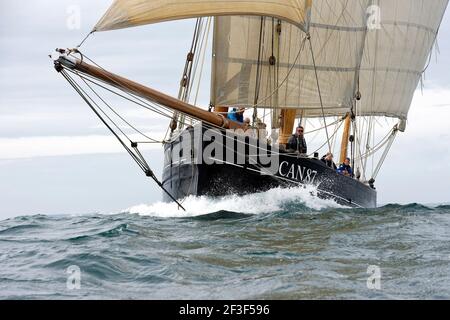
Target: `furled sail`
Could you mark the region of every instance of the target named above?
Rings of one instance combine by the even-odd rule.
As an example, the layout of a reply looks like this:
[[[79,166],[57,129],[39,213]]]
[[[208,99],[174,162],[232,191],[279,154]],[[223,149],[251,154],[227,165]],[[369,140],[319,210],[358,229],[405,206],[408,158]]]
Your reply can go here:
[[[311,51],[305,33],[291,25],[283,22],[277,31],[277,20],[249,17],[218,17],[216,21],[213,60],[212,98],[215,105],[226,106],[241,105],[249,107],[254,105],[256,100],[258,107],[273,108],[301,108],[306,116],[322,116],[322,111]],[[315,0],[312,5],[310,31],[312,44],[325,114],[330,115],[342,115],[350,110],[355,91],[355,74],[361,60],[366,28],[366,9],[370,0]],[[270,63],[272,54],[276,59],[275,65]],[[254,99],[256,90],[258,97]]]
[[[94,29],[96,31],[103,31],[131,27],[165,21],[206,16],[239,15],[251,15],[275,17],[287,21],[301,28],[306,29],[307,17],[312,0],[202,0],[115,0],[111,7],[97,24]]]
[[[325,114],[331,116],[342,116],[352,108],[354,98],[358,91],[363,95],[357,111],[357,115],[378,115],[406,119],[413,95],[434,43],[448,0],[314,0],[311,10],[310,33]],[[253,17],[221,17],[216,19],[212,88],[213,103],[222,106],[244,105],[253,107],[255,100],[255,92],[259,93],[257,106],[269,108],[295,108],[303,110],[305,116],[312,117],[322,116],[322,112],[311,53],[307,43],[303,44],[305,33],[283,22],[277,46],[277,35],[271,19],[265,19],[261,28],[260,19]],[[269,60],[273,54],[277,59],[277,66],[271,66]],[[258,53],[262,42],[262,54]],[[278,88],[277,94],[273,93]]]

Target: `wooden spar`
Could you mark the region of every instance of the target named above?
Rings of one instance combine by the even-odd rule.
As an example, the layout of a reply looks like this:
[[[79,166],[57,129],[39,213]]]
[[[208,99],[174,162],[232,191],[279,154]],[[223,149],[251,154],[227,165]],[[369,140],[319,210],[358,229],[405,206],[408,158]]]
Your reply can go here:
[[[215,106],[214,109],[215,112],[218,113],[223,114],[227,114],[229,110],[229,108],[227,107],[219,106]]]
[[[286,144],[293,133],[295,119],[297,111],[296,109],[282,109],[281,112],[281,125],[279,138],[278,140],[279,144]]]
[[[58,70],[58,63],[70,69],[76,70],[83,73],[105,82],[113,86],[135,94],[141,97],[165,106],[171,109],[185,114],[194,118],[224,129],[239,129],[243,128],[243,124],[227,119],[226,116],[212,112],[207,111],[179,100],[163,93],[135,82],[107,71],[98,67],[89,64],[78,59],[69,59],[65,57],[60,57],[55,63]]]
[[[350,134],[351,116],[349,112],[346,116],[344,126],[344,130],[341,145],[340,164],[342,164],[347,157],[348,151],[348,146]]]

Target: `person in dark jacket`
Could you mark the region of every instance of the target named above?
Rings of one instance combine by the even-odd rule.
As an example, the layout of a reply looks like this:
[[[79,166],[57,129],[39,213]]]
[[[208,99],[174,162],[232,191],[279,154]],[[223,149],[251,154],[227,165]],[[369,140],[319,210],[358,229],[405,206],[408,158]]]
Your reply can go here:
[[[306,154],[307,152],[307,146],[306,141],[304,137],[304,127],[300,126],[296,128],[296,133],[293,135],[291,137],[288,141],[287,146],[286,144],[287,149],[295,150],[296,151],[302,154]]]
[[[329,152],[327,154],[322,157],[321,161],[325,163],[325,165],[333,169],[333,170],[337,170],[337,167],[333,160],[333,154]]]
[[[343,164],[341,164],[337,170],[338,173],[347,176],[352,177],[354,176],[353,171],[353,170],[350,165],[350,158],[346,158]]]

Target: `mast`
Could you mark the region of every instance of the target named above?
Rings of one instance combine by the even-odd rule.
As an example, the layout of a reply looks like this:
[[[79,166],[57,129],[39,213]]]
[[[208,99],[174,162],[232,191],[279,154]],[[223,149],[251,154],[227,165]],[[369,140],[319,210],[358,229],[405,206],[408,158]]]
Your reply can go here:
[[[279,139],[279,144],[287,144],[287,143],[293,132],[297,109],[282,109],[281,112],[281,125]]]
[[[348,151],[348,146],[350,134],[351,117],[351,113],[347,113],[345,119],[343,136],[342,137],[341,147],[340,160],[339,164],[340,163],[342,164],[347,157]]]
[[[153,89],[140,84],[97,67],[89,64],[81,60],[70,57],[62,56],[57,60],[55,62],[55,67],[57,71],[61,71],[63,67],[83,73],[105,82],[113,86],[135,94],[141,97],[155,102],[204,122],[206,122],[218,127],[226,129],[238,129],[243,128],[242,124],[229,120],[223,115],[207,111],[172,97]]]

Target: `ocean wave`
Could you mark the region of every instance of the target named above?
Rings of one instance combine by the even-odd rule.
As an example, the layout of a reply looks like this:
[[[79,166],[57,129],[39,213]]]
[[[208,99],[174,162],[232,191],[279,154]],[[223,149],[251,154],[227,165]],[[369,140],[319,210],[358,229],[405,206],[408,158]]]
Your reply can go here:
[[[381,206],[372,210],[378,213],[385,212],[391,214],[397,213],[398,214],[420,214],[433,213],[441,211],[445,211],[446,209],[450,208],[450,206],[437,206],[427,205],[416,203],[411,203],[407,204],[389,204]]]
[[[18,225],[7,227],[4,229],[0,230],[0,235],[18,234],[22,232],[28,231],[31,229],[35,229],[40,227],[40,225],[36,224],[26,224],[22,225]]]
[[[227,220],[232,219],[232,220],[243,219],[249,218],[255,216],[252,214],[248,214],[222,210],[222,211],[210,213],[205,215],[200,215],[192,217],[191,217],[193,220],[202,221]]]
[[[106,228],[99,229],[98,227],[95,227],[82,232],[82,234],[76,235],[63,240],[74,242],[78,242],[87,241],[97,238],[109,238],[120,237],[126,235],[138,235],[139,233],[138,231],[131,228],[129,224],[123,222],[122,224],[110,226],[106,226]],[[112,223],[109,220],[108,223]]]
[[[401,280],[383,282],[383,294],[378,296],[405,299],[450,298],[449,256],[450,246],[448,232],[450,225],[450,206],[446,204],[391,204],[375,209],[351,209],[314,197],[314,189],[272,189],[264,193],[236,197],[210,198],[192,197],[188,214],[178,212],[173,204],[146,205],[138,210],[130,209],[136,213],[71,215],[61,216],[31,216],[14,218],[0,222],[0,255],[2,263],[0,299],[164,299],[268,299],[273,298],[307,299],[312,297],[337,299],[346,298],[374,298],[374,293],[361,286],[361,278],[365,276],[368,266],[376,265]],[[67,290],[68,270],[71,265],[79,267],[81,274],[81,290]],[[161,217],[171,217],[178,213],[179,219],[147,218],[156,213]]]
[[[439,210],[446,211],[450,211],[450,204],[446,204],[444,205],[439,205],[434,209]]]
[[[105,253],[96,252],[94,253],[85,253],[69,254],[65,256],[41,265],[36,266],[52,270],[65,270],[72,265],[78,265],[82,266],[83,273],[88,274],[100,280],[111,279],[120,279],[126,277],[128,273],[128,269],[124,264],[120,263],[121,259],[116,257],[112,257]]]
[[[183,205],[186,209],[186,213],[178,208],[177,204],[173,203],[158,202],[150,205],[142,204],[124,210],[125,213],[138,214],[144,216],[160,217],[165,218],[179,218],[204,216],[214,214],[216,215],[221,212],[228,212],[250,215],[264,214],[285,211],[309,212],[332,208],[341,208],[343,207],[332,200],[321,199],[317,197],[317,188],[310,186],[305,187],[285,188],[275,188],[268,191],[240,196],[238,195],[231,195],[218,198],[203,196],[190,196],[183,200]]]

